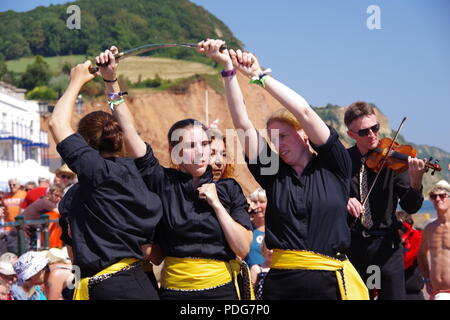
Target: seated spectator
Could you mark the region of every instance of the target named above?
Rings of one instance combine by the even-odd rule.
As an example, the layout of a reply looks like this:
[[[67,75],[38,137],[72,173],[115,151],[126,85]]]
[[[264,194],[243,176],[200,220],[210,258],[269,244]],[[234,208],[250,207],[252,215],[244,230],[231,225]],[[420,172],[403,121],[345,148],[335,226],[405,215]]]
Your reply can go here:
[[[27,192],[27,194],[25,198],[20,207],[21,207],[22,211],[28,207],[29,205],[43,196],[46,195],[47,191],[50,186],[50,182],[48,178],[43,177],[39,177],[38,179],[39,185],[35,188]]]
[[[4,208],[4,218],[5,222],[15,222],[15,217],[19,214],[20,206],[26,196],[27,192],[21,189],[21,185],[17,179],[9,179],[8,184],[11,192],[4,194],[1,201]]]
[[[5,299],[0,298],[0,300],[13,300],[11,292],[13,287],[15,287],[17,279],[15,271],[13,267],[14,262],[17,260],[17,256],[14,253],[7,252],[0,256],[0,283],[5,283],[7,287],[5,288],[0,288],[0,294],[6,292],[7,292],[7,298]]]
[[[45,214],[51,211],[54,212],[58,212],[57,206],[64,194],[64,186],[56,184],[49,188],[46,195],[34,202],[23,211],[23,215],[26,220],[36,220],[41,218],[41,215]],[[36,238],[36,230],[43,226],[31,225],[25,225],[24,231],[26,235],[30,240],[32,244],[35,244]]]
[[[47,253],[47,257],[49,261],[49,272],[46,283],[46,296],[48,300],[71,300],[73,295],[73,288],[74,275],[72,272],[72,265],[66,249],[51,248]]]
[[[397,211],[396,215],[398,219],[402,224],[399,232],[404,249],[404,262],[405,278],[406,300],[424,300],[424,296],[422,290],[424,287],[424,281],[419,271],[418,267],[417,256],[421,241],[421,231],[414,228],[414,221],[410,215],[403,211]]]
[[[261,188],[257,188],[250,196],[250,203],[249,212],[253,227],[253,239],[248,256],[245,259],[250,268],[256,264],[261,264],[264,262],[264,258],[261,252],[261,247],[265,233],[265,215],[267,204],[267,199],[265,190]]]
[[[12,300],[12,298],[10,294],[10,288],[9,284],[5,281],[4,280],[0,280],[0,301],[3,300]]]
[[[12,292],[14,300],[46,300],[46,297],[40,287],[40,286],[44,284],[47,276],[48,270],[47,271],[48,259],[44,254],[39,252],[29,251],[20,256],[16,263],[14,265],[14,269],[17,275],[18,280],[19,290]]]
[[[66,192],[70,186],[72,186],[75,182],[76,174],[66,165],[68,164],[65,164],[59,168],[55,171],[55,178],[54,183],[57,184],[64,186]]]
[[[6,261],[0,261],[0,280],[6,282],[9,286],[13,285],[16,281],[16,273],[11,263]]]
[[[262,300],[263,294],[264,281],[265,277],[269,271],[272,260],[272,254],[273,250],[269,250],[266,245],[264,240],[260,248],[261,252],[265,259],[262,264],[256,264],[252,266],[251,270],[251,274],[252,282],[254,286],[255,296],[256,300]]]
[[[24,191],[28,192],[37,187],[37,185],[35,181],[31,181],[27,182],[24,186]]]

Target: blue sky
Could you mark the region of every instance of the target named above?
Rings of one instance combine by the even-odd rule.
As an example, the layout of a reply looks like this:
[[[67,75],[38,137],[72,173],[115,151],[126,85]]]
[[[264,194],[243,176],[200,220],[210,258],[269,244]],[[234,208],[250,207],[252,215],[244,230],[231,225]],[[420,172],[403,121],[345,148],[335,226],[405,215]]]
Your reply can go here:
[[[345,106],[357,100],[365,100],[376,104],[389,119],[391,128],[396,129],[403,117],[409,117],[401,133],[411,142],[436,146],[450,152],[450,1],[446,0],[296,0],[229,0],[225,1],[209,0],[192,0],[202,6],[224,22],[245,45],[247,49],[257,54],[263,66],[272,68],[273,75],[301,94],[315,107],[331,103]],[[60,4],[68,1],[54,0],[18,0],[0,2],[0,11],[8,10],[27,11],[39,5]],[[367,26],[367,21],[373,15],[366,10],[371,5],[377,5],[380,10],[381,29],[370,30]]]

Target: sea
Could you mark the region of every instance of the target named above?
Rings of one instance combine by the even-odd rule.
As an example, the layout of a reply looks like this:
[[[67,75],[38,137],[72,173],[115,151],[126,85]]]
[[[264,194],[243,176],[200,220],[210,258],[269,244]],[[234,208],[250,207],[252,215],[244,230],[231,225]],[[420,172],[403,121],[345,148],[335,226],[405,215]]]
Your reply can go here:
[[[437,217],[435,210],[431,201],[427,200],[424,200],[423,204],[419,211],[415,214],[411,215],[414,220],[414,226],[417,228],[423,229],[427,224],[435,220]],[[400,206],[398,206],[397,210],[402,210]]]
[[[435,209],[434,208],[432,202],[429,200],[424,200],[423,204],[421,208],[417,213],[419,214],[423,214],[427,213],[436,217]]]

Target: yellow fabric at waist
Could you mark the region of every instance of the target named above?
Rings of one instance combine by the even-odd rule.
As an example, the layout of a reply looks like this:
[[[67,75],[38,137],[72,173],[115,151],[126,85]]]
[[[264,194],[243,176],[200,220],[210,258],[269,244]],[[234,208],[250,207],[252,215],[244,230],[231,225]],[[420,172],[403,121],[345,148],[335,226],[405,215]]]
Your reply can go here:
[[[310,270],[331,271],[335,271],[338,284],[342,300],[369,300],[369,295],[368,290],[357,271],[356,270],[348,259],[342,261],[323,255],[307,251],[286,250],[278,249],[273,249],[271,268],[278,269],[297,269]]]
[[[166,289],[190,291],[211,289],[228,283],[234,281],[237,292],[239,298],[241,298],[237,281],[238,274],[241,270],[241,262],[237,260],[232,260],[227,262],[216,260],[200,258],[189,258],[165,257],[164,265],[161,276],[161,287]],[[253,295],[253,290],[250,291]]]
[[[109,274],[115,273],[139,261],[138,259],[134,258],[124,258],[118,262],[102,270],[94,275],[97,276]],[[90,277],[85,277],[87,278],[82,278],[76,287],[74,293],[73,300],[89,300],[89,290],[88,286]]]

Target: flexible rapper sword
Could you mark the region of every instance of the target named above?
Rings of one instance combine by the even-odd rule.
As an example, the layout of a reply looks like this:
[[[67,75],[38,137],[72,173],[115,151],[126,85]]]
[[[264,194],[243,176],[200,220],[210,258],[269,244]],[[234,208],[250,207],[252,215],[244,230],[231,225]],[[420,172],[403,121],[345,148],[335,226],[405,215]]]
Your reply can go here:
[[[134,56],[148,52],[164,48],[180,47],[193,48],[197,48],[198,45],[193,43],[182,43],[178,44],[148,44],[137,47],[118,53],[114,55],[115,59],[118,60],[131,56]],[[105,66],[105,64],[97,64],[97,67],[92,67],[89,69],[90,73],[94,73],[98,71],[100,66]],[[222,45],[219,50],[222,51],[226,49],[226,45]]]

